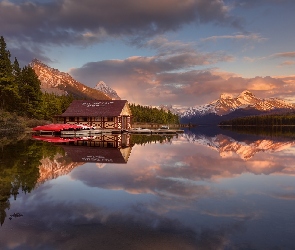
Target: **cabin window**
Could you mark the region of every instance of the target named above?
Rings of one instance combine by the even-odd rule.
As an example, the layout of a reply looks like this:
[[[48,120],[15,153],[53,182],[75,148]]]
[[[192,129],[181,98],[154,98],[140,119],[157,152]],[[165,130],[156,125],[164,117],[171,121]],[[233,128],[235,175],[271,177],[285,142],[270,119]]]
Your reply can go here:
[[[114,117],[107,117],[107,121],[109,122],[113,122],[114,121]]]
[[[95,121],[102,121],[102,117],[95,117]]]
[[[76,121],[75,120],[75,117],[69,117],[69,121],[72,122]]]

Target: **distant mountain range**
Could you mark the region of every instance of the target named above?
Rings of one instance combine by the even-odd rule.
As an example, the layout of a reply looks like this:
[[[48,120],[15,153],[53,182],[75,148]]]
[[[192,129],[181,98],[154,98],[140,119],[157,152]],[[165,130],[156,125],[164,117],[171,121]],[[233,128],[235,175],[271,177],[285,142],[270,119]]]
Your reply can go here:
[[[41,91],[49,93],[54,93],[58,95],[68,94],[73,95],[75,98],[84,99],[111,100],[112,99],[121,99],[114,90],[109,87],[102,81],[98,82],[95,88],[91,88],[76,80],[71,76],[67,73],[61,72],[58,70],[50,67],[35,58],[30,65],[34,70],[38,77],[41,82]]]
[[[217,124],[222,121],[231,119],[239,117],[243,117],[253,115],[257,115],[277,113],[284,113],[292,111],[295,111],[295,105],[280,99],[274,98],[262,99],[258,98],[249,91],[245,90],[240,94],[236,98],[228,94],[222,94],[219,99],[207,104],[189,108],[180,114],[182,124],[183,123],[210,124]]]

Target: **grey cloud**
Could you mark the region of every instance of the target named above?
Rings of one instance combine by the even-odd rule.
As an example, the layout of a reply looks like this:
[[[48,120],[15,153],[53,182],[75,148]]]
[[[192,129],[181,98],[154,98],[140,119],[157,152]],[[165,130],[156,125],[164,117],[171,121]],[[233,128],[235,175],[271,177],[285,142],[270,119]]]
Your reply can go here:
[[[68,204],[64,203],[42,202],[39,201],[38,205],[31,202],[32,208],[28,204],[26,216],[22,217],[22,222],[14,221],[13,233],[9,230],[2,230],[0,245],[1,249],[11,249],[11,246],[17,246],[14,248],[29,249],[94,249],[98,247],[101,249],[222,249],[228,242],[229,237],[237,230],[244,225],[244,221],[238,223],[230,223],[226,226],[218,229],[202,228],[198,231],[193,228],[187,226],[178,220],[159,215],[146,211],[145,207],[138,204],[131,208],[131,212],[125,211],[116,211],[112,212],[105,208],[87,204],[81,205],[72,203]]]
[[[179,29],[183,25],[195,22],[200,23],[212,22],[227,25],[232,25],[238,21],[229,14],[229,8],[225,5],[223,1],[215,0],[210,1],[204,0],[170,0],[160,1],[154,0],[148,1],[128,0],[124,1],[112,0],[84,0],[86,1],[75,0],[71,1],[64,0],[60,1],[47,1],[43,2],[37,1],[22,1],[18,3],[11,1],[0,1],[0,27],[3,35],[9,37],[26,41],[36,42],[50,44],[86,44],[103,40],[108,36],[117,37],[123,36],[138,37],[144,38],[149,36]]]
[[[13,58],[15,54],[16,56],[17,54],[17,59],[21,66],[24,66],[31,62],[33,58],[37,58],[45,63],[49,63],[53,61],[52,60],[46,56],[44,51],[41,47],[33,46],[24,46],[20,45],[19,47],[12,47],[10,50]]]
[[[285,58],[295,58],[295,51],[291,51],[293,52],[283,52],[274,54],[269,57],[271,57],[278,58],[282,58],[280,57]]]

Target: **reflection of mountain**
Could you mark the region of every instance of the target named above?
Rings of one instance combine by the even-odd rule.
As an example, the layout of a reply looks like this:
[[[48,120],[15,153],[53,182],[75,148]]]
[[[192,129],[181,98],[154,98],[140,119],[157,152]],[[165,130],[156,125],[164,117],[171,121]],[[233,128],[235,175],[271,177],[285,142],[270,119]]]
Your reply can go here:
[[[40,175],[37,182],[39,184],[41,184],[49,180],[51,180],[63,175],[65,175],[71,172],[74,168],[83,164],[82,162],[74,162],[70,161],[64,156],[60,154],[57,154],[53,157],[45,157],[40,160],[41,164],[39,167],[39,175]]]
[[[209,135],[195,132],[188,132],[183,135],[185,139],[193,143],[196,143],[207,146],[215,150],[217,150],[222,158],[231,157],[238,155],[241,159],[246,160],[250,159],[256,154],[260,152],[276,152],[291,147],[295,145],[295,140],[285,140],[277,138],[278,139],[263,137],[259,137],[255,140],[251,139],[250,141],[246,136],[244,140],[236,140],[229,136],[221,134]]]

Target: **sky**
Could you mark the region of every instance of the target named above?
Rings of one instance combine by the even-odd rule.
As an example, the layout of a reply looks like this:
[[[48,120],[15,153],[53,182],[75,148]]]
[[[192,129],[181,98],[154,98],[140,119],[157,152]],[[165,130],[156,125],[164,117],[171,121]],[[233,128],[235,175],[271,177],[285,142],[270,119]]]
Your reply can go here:
[[[144,105],[172,105],[176,107],[188,107],[208,103],[219,98],[222,93],[237,95],[247,89],[260,98],[276,97],[295,103],[295,14],[295,0],[126,0],[0,0],[0,34],[5,40],[13,58],[17,58],[21,65],[26,65],[36,58],[49,66],[68,73],[83,84],[94,88],[99,81],[103,81],[117,92],[120,97],[132,103]]]

